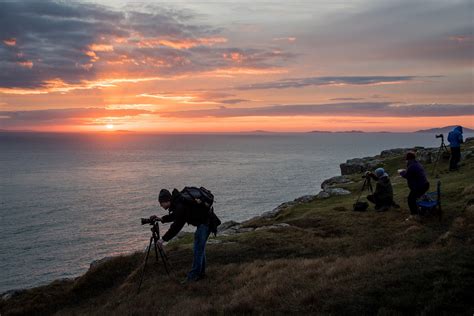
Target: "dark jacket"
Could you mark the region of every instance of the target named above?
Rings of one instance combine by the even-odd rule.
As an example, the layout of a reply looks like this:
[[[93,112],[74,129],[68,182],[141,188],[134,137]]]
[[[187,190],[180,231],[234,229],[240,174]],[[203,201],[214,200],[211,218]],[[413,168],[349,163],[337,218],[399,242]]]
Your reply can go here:
[[[181,196],[180,192],[175,188],[172,193],[171,201],[171,205],[169,209],[169,214],[162,217],[162,223],[172,222],[172,223],[169,229],[161,238],[165,241],[169,241],[178,234],[186,223],[195,226],[202,224],[207,224],[209,219],[208,212],[197,208],[188,201]]]
[[[371,177],[376,181],[376,186],[375,190],[373,194],[376,204],[385,205],[391,205],[393,200],[393,190],[392,185],[390,179],[386,174],[383,176],[379,178],[371,173]]]
[[[407,163],[407,170],[403,172],[399,175],[407,179],[408,187],[412,190],[421,190],[426,187],[428,181],[426,177],[425,170],[419,162],[415,160],[409,160]]]
[[[460,147],[460,146],[463,142],[463,134],[462,127],[460,126],[456,126],[448,135],[448,140],[450,144],[450,147]]]

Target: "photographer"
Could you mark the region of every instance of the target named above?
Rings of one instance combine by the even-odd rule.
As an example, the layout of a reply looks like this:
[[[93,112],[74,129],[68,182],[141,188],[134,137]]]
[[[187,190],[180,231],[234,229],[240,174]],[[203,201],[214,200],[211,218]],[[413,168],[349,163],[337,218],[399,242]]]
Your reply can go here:
[[[403,169],[399,170],[399,175],[406,179],[410,192],[407,199],[411,215],[405,220],[419,220],[419,212],[416,200],[428,191],[430,185],[428,181],[423,167],[416,159],[415,153],[411,152],[406,153],[407,169]]]
[[[365,176],[372,179],[376,181],[376,186],[375,190],[373,194],[367,196],[367,200],[375,204],[375,210],[380,212],[388,210],[392,206],[399,207],[393,200],[393,190],[391,182],[388,175],[383,168],[379,168],[372,172],[366,172]]]
[[[450,132],[449,132],[447,140],[448,140],[451,151],[451,156],[450,161],[449,170],[452,171],[458,170],[458,164],[460,160],[461,156],[461,149],[460,147],[463,142],[463,133],[462,126],[457,126]]]
[[[207,240],[210,234],[209,225],[209,216],[207,212],[202,211],[195,209],[183,198],[178,190],[174,189],[172,195],[167,189],[162,189],[159,194],[159,203],[162,208],[169,211],[169,214],[162,217],[153,216],[149,219],[157,219],[162,221],[163,223],[172,222],[170,228],[162,237],[159,241],[159,243],[167,242],[177,235],[186,223],[190,224],[197,227],[194,236],[194,243],[193,252],[194,254],[192,268],[188,274],[186,279],[183,283],[195,281],[199,280],[205,277],[206,260],[205,251]]]

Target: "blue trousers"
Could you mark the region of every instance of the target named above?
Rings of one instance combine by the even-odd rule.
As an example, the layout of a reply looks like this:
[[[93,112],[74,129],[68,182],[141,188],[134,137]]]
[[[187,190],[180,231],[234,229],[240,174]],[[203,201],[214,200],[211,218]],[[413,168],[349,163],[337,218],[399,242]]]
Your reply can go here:
[[[206,262],[205,249],[206,243],[210,234],[209,226],[205,224],[200,224],[196,229],[194,236],[194,243],[193,252],[194,252],[192,268],[190,272],[186,275],[188,280],[197,280],[205,274]]]

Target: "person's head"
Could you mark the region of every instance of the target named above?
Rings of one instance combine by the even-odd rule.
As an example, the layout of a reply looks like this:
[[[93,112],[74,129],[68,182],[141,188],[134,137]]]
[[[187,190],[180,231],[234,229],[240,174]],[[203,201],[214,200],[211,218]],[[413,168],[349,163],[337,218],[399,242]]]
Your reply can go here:
[[[377,168],[374,172],[374,173],[376,176],[376,177],[380,178],[384,176],[385,174],[385,170],[382,168]]]
[[[412,161],[416,159],[416,156],[414,152],[410,151],[411,152],[407,152],[406,155],[406,160],[408,161]]]
[[[454,128],[455,131],[459,131],[457,132],[463,133],[463,131],[462,126],[458,126]]]
[[[171,194],[168,190],[164,189],[161,189],[159,193],[158,200],[160,205],[163,209],[168,210],[171,205]]]

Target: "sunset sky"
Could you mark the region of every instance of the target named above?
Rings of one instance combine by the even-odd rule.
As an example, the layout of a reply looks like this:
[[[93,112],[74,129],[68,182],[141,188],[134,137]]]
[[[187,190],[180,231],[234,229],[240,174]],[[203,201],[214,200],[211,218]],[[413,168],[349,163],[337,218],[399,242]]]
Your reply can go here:
[[[473,72],[474,39],[473,0],[392,1],[364,0],[340,1],[199,1],[141,2],[105,1],[69,2],[67,1],[0,1],[0,129],[76,132],[125,130],[149,132],[232,132],[262,130],[286,132],[320,130],[408,131],[457,124],[474,128]]]

